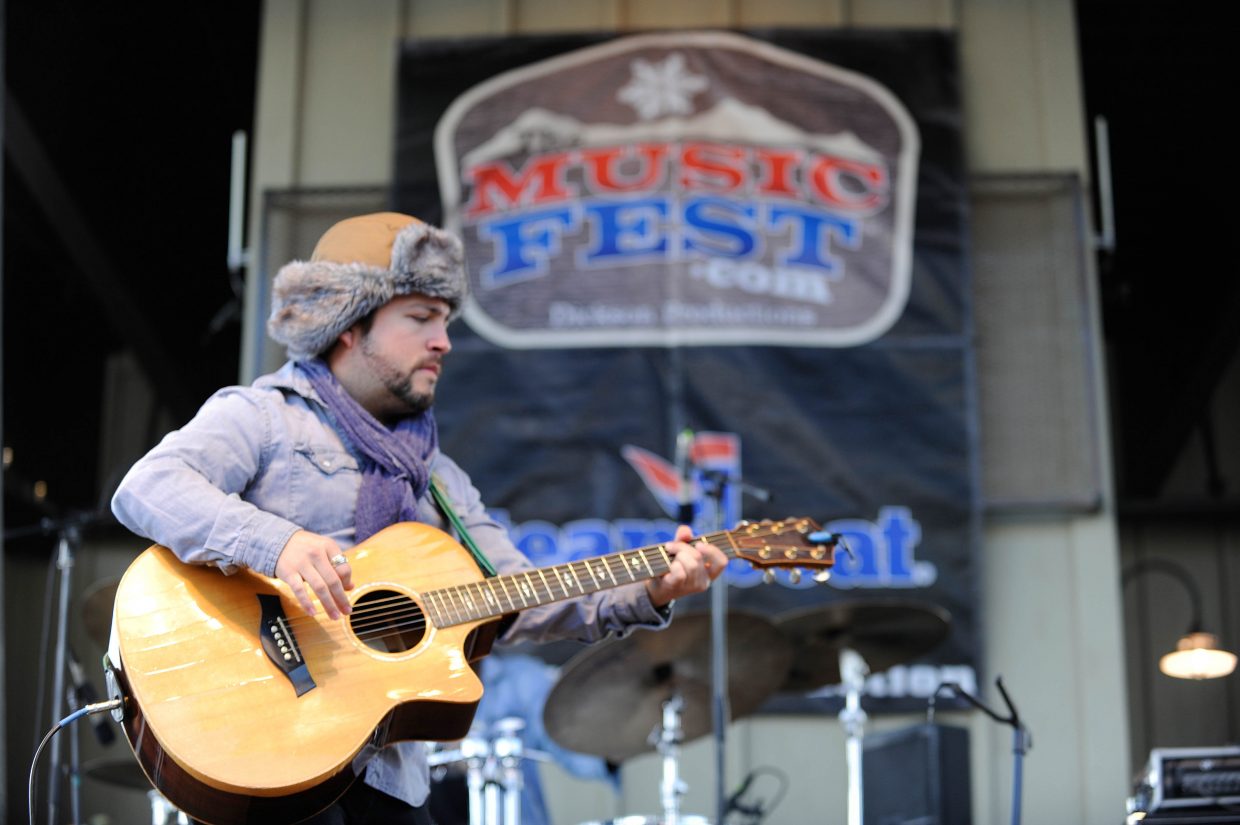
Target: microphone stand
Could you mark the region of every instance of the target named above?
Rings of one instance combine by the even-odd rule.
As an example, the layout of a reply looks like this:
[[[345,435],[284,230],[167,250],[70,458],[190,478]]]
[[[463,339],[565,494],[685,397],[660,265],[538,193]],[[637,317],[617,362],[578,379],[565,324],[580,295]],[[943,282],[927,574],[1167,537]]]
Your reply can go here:
[[[728,594],[726,577],[722,573],[711,588],[712,694],[712,717],[715,736],[716,812],[715,822],[723,823],[727,814],[726,767],[726,730],[730,717],[728,684],[727,630]],[[714,485],[708,489],[708,494],[714,501],[714,530],[720,531],[725,529],[724,495],[728,479],[726,474],[717,474]]]
[[[722,823],[728,811],[727,793],[725,788],[726,766],[726,729],[730,716],[728,690],[727,631],[727,584],[721,573],[718,586],[710,587],[712,722],[715,756],[716,823]],[[692,450],[695,434],[687,427],[679,432],[676,443],[675,463],[680,480],[678,521],[694,527],[695,510],[693,488],[694,465]],[[704,485],[706,493],[714,502],[714,530],[725,530],[724,496],[729,479],[727,472],[703,472],[700,476],[711,481],[709,486]],[[677,825],[673,822],[664,825]]]
[[[53,681],[51,693],[51,724],[54,725],[76,708],[65,706],[72,704],[66,678],[69,658],[68,639],[68,617],[72,594],[72,574],[76,553],[81,541],[81,529],[85,526],[111,518],[101,512],[83,511],[57,519],[44,518],[38,524],[6,531],[4,535],[5,540],[35,535],[58,534],[55,564],[58,571],[59,585],[56,611],[56,635],[53,662]],[[61,737],[55,737],[50,743],[48,783],[48,824],[56,824],[60,788],[64,773],[61,756]],[[71,743],[69,772],[72,816],[78,821],[80,798],[77,742],[75,737]]]
[[[728,597],[726,570],[711,588],[712,697],[712,716],[716,753],[716,823],[723,823],[733,806],[726,790],[726,729],[731,717],[728,689],[727,628]],[[702,469],[700,473],[706,494],[713,502],[715,531],[727,530],[725,499],[729,484],[738,490],[764,502],[771,498],[769,490],[752,485],[722,470]]]
[[[1005,717],[999,715],[955,682],[942,682],[930,697],[927,714],[929,724],[933,722],[935,700],[939,692],[945,688],[949,688],[958,695],[999,723],[1013,726],[1013,791],[1011,821],[1012,825],[1020,825],[1022,801],[1023,757],[1032,746],[1032,737],[1022,721],[999,675],[994,681],[1007,707],[1009,715]]]
[[[67,645],[68,611],[71,598],[72,569],[75,563],[75,553],[80,541],[80,531],[76,523],[68,523],[61,526],[56,561],[60,582],[58,602],[51,710],[51,720],[53,725],[74,709],[63,708],[68,701],[65,685],[68,651]],[[55,825],[61,775],[60,738],[54,738],[51,744],[50,757],[48,819],[49,825]],[[75,780],[71,785],[71,806],[76,818],[79,805],[79,785]],[[76,780],[76,763],[70,766]],[[71,757],[77,759],[76,746],[71,753]]]

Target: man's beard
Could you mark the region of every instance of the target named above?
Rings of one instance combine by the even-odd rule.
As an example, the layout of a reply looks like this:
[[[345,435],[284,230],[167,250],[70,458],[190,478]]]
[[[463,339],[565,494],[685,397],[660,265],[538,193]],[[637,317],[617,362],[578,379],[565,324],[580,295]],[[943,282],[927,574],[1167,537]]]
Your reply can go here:
[[[419,392],[414,389],[413,382],[417,367],[408,373],[403,373],[394,365],[373,349],[367,333],[361,337],[360,350],[367,360],[376,376],[387,391],[403,405],[402,413],[407,416],[417,416],[427,411],[433,405],[434,397],[433,390],[426,392]]]
[[[401,381],[397,380],[390,382],[384,380],[385,385],[390,392],[404,403],[409,416],[415,416],[420,415],[430,409],[434,400],[433,392],[421,393],[414,391],[410,380]]]

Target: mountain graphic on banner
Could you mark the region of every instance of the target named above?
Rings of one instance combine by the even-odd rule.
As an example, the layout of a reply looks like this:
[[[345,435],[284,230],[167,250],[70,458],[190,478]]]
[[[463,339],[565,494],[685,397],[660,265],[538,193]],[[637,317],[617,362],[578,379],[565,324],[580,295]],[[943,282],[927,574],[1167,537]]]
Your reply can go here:
[[[776,118],[764,109],[743,103],[733,98],[726,98],[708,111],[690,118],[674,117],[628,125],[585,122],[541,108],[529,108],[507,126],[463,157],[462,167],[468,169],[480,164],[525,153],[531,154],[593,146],[627,145],[658,140],[698,139],[726,135],[729,141],[765,145],[781,144],[811,147],[824,154],[870,163],[882,162],[882,155],[849,131],[831,135],[813,134]]]

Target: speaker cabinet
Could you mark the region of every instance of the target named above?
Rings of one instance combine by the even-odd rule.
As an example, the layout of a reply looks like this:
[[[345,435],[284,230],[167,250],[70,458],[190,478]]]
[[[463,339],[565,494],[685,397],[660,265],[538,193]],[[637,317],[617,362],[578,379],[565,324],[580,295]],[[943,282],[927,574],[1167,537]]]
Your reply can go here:
[[[925,724],[893,731],[865,735],[863,742],[863,825],[969,825],[971,821],[971,798],[968,733],[965,729],[940,725]]]

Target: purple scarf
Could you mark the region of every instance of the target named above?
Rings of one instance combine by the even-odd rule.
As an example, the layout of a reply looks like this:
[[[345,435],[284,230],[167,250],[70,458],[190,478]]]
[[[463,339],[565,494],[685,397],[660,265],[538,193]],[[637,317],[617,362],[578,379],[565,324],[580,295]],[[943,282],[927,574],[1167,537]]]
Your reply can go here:
[[[403,419],[391,430],[381,423],[348,394],[322,360],[317,358],[297,362],[297,367],[305,374],[350,443],[362,457],[362,481],[355,509],[356,542],[361,542],[380,530],[397,522],[417,520],[417,500],[427,492],[430,479],[428,463],[437,448],[437,426],[431,410]]]

